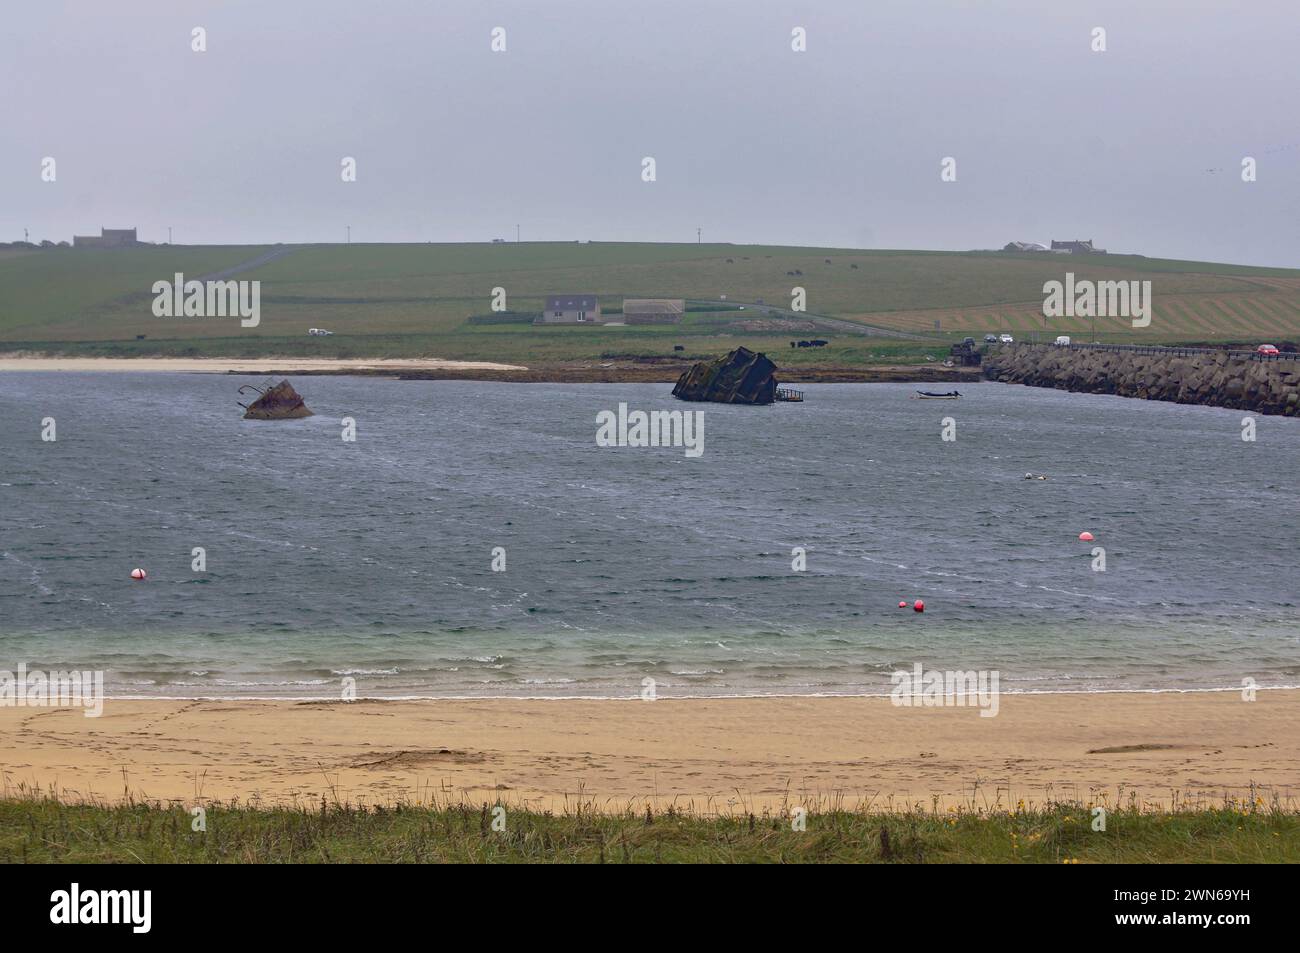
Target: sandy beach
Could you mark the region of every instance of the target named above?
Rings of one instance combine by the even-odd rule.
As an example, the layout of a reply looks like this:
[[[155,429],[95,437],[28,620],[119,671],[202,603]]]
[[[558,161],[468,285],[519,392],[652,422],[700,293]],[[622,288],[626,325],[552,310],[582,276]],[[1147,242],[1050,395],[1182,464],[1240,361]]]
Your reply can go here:
[[[433,380],[490,380],[531,383],[674,383],[694,362],[667,358],[639,358],[605,361],[573,361],[526,365],[431,358],[248,358],[178,358],[156,357],[118,358],[54,357],[19,354],[0,354],[0,372],[14,371],[224,373],[251,374],[321,374],[385,376]],[[785,383],[838,383],[961,382],[972,386],[981,380],[977,368],[945,368],[938,364],[801,367],[786,370],[780,379]]]
[[[559,811],[583,803],[605,811],[652,803],[705,812],[731,812],[792,804],[899,809],[909,805],[995,809],[1062,799],[1114,804],[1135,794],[1144,806],[1219,805],[1225,797],[1274,796],[1292,811],[1300,799],[1300,690],[1275,690],[1246,703],[1239,693],[1040,695],[1003,696],[998,716],[982,719],[975,708],[899,709],[883,698],[781,698],[595,701],[446,700],[333,703],[276,701],[107,701],[101,718],[86,718],[79,709],[0,708],[0,758],[6,792],[50,790],[67,799],[132,797],[178,801],[256,799],[267,805],[320,800],[321,796],[357,803],[493,801]]]
[[[256,358],[252,359],[200,358],[77,358],[0,355],[0,372],[20,371],[220,373],[371,373],[390,372],[394,375],[426,371],[527,371],[525,366],[487,362],[456,361],[433,358],[403,359]]]

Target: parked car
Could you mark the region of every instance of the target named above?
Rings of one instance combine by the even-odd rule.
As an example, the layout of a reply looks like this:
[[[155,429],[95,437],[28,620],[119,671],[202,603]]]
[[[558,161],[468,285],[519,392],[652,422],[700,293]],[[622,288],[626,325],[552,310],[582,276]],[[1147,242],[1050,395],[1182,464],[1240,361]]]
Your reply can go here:
[[[1262,344],[1257,347],[1256,352],[1262,354],[1280,354],[1279,350],[1275,345],[1269,344]]]
[[[333,332],[325,329],[317,328],[310,328],[307,334],[314,336],[328,336],[333,334]]]
[[[1055,340],[1055,345],[1060,346],[1070,346],[1071,342],[1071,338],[1066,335],[1060,335]]]
[[[989,333],[984,335],[984,343],[991,343],[995,344],[998,343],[998,335]]]
[[[1014,339],[1012,335],[1008,333],[1004,333],[999,336],[999,342],[1003,344],[1010,344],[1014,343]]]

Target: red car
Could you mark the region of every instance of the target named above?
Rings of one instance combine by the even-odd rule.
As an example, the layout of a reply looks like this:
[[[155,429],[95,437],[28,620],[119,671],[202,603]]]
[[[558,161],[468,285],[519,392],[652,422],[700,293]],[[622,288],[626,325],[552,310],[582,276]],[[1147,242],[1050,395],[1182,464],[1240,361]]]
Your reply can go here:
[[[1256,352],[1262,354],[1276,354],[1280,353],[1278,348],[1271,344],[1262,344],[1257,347]]]

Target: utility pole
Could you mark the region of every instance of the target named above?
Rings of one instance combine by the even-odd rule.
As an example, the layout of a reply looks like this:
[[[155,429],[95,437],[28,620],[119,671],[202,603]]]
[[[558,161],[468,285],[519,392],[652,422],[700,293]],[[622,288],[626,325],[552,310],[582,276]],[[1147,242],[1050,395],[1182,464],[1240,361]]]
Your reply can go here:
[[[168,228],[168,244],[171,245],[172,243],[172,228],[170,225]]]
[[[702,228],[697,226],[697,244],[702,243]]]
[[[345,226],[347,231],[347,243],[350,244],[350,225],[346,225],[348,226]]]
[[[25,226],[24,231],[24,241],[26,242],[30,241],[28,237],[29,233],[28,229]]]
[[[516,228],[517,235],[516,240],[518,244],[520,241],[520,225],[517,223]]]

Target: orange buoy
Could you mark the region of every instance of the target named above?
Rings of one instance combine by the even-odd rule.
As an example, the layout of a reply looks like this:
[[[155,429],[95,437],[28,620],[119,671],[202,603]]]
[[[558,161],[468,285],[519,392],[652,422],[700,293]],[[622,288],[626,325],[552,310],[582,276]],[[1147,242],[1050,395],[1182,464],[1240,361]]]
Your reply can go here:
[[[138,581],[146,579],[147,573],[141,568],[134,568],[131,573],[131,578]]]
[[[914,602],[913,606],[914,612],[920,613],[925,610],[925,605],[923,601],[919,599]]]
[[[1092,533],[1085,531],[1080,533],[1078,537],[1080,541],[1090,542],[1094,540],[1094,537]]]

